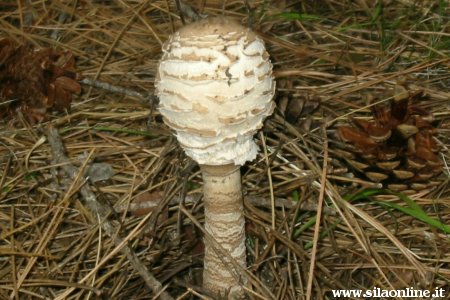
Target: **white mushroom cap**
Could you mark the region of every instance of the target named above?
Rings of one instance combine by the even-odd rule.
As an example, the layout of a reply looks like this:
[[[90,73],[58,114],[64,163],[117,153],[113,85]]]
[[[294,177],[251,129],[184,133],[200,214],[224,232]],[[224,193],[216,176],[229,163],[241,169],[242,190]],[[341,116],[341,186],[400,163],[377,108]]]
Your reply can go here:
[[[272,65],[263,43],[252,31],[227,18],[217,17],[202,20],[184,27],[170,37],[163,47],[163,56],[160,62],[155,84],[160,103],[159,110],[168,126],[175,130],[177,138],[186,153],[200,164],[209,165],[221,165],[233,163],[237,166],[255,158],[258,150],[253,138],[256,131],[261,128],[263,119],[273,112],[274,106],[272,99],[275,89],[275,84],[272,74]]]

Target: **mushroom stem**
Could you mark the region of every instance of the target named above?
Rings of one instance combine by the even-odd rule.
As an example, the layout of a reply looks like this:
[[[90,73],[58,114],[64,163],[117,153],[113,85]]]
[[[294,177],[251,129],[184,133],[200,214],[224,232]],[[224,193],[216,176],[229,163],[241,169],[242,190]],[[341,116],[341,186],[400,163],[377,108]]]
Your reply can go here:
[[[240,276],[240,270],[236,269],[235,264],[230,263],[229,255],[242,267],[246,269],[245,227],[245,223],[241,185],[241,179],[239,167],[232,164],[219,166],[202,165],[201,168],[203,177],[204,185],[205,229],[224,250],[228,252],[229,256],[222,255],[213,242],[205,238],[205,251],[203,281],[203,286],[210,291],[214,293],[223,295],[228,293],[230,299],[238,299],[242,297],[244,292],[242,287],[245,283],[245,277]]]

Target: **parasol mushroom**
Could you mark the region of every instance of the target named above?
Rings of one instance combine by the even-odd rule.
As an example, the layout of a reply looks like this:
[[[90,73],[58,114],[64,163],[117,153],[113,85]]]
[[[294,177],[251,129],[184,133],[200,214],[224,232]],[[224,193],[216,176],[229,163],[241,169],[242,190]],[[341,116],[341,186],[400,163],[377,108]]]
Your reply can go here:
[[[204,183],[205,229],[240,266],[246,268],[245,227],[240,172],[239,167],[249,161],[255,159],[258,149],[253,139],[255,132],[262,127],[263,119],[273,112],[274,104],[272,100],[275,89],[275,83],[272,74],[272,66],[262,40],[249,29],[228,18],[222,17],[212,17],[187,25],[171,36],[163,48],[163,55],[159,65],[155,84],[160,103],[159,110],[168,126],[175,130],[177,139],[186,153],[200,165]],[[235,275],[240,273],[229,262],[228,255],[224,256],[205,238],[205,250],[203,284],[205,288],[216,294],[229,294],[229,298],[234,299],[242,297],[245,280]]]

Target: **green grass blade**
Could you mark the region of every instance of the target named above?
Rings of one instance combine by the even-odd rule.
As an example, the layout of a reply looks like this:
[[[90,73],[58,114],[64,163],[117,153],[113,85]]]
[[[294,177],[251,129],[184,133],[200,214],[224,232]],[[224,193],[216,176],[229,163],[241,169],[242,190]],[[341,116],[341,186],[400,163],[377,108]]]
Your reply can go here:
[[[435,218],[430,217],[416,202],[409,197],[403,194],[381,189],[366,189],[354,194],[345,196],[344,199],[351,201],[369,200],[381,206],[392,208],[411,216],[431,226],[439,229],[446,233],[450,233],[450,226],[443,223],[439,220]],[[374,200],[373,201],[372,196],[381,195],[383,194],[388,195],[395,195],[407,205],[405,206],[390,202],[385,202]]]
[[[383,194],[386,194],[386,190],[380,189],[365,189],[353,195],[347,195],[343,197],[346,200],[350,202],[353,201],[357,201],[362,200],[371,199],[371,195],[372,196]]]
[[[426,212],[421,209],[419,211],[415,209],[413,209],[409,207],[405,207],[394,203],[377,201],[373,201],[373,202],[378,204],[381,206],[389,207],[395,209],[413,217],[431,226],[441,230],[449,235],[450,231],[450,226],[443,223],[439,220],[431,217],[426,214]]]
[[[306,222],[302,225],[296,230],[294,232],[293,236],[294,238],[298,237],[301,233],[313,226],[315,225],[316,221],[316,216],[313,216]]]

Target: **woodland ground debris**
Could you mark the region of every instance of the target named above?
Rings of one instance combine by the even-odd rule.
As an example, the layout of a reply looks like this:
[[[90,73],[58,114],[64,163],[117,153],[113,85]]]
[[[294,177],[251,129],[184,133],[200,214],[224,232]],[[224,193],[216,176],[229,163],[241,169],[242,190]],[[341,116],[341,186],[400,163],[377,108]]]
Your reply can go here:
[[[330,289],[403,289],[411,286],[423,289],[445,288],[449,294],[450,270],[450,246],[446,224],[450,224],[449,187],[450,136],[448,3],[444,1],[209,1],[188,1],[197,14],[233,16],[256,31],[264,40],[274,65],[274,75],[280,84],[276,96],[279,107],[263,126],[264,140],[258,135],[255,140],[262,150],[254,162],[246,164],[241,171],[244,196],[275,200],[275,204],[256,207],[249,201],[244,202],[247,232],[247,262],[255,297],[270,299],[332,299]],[[61,2],[4,1],[0,7],[0,37],[32,49],[51,49],[60,53],[72,53],[77,71],[92,83],[101,81],[133,93],[112,92],[96,85],[82,85],[80,94],[73,93],[70,109],[47,111],[48,88],[38,93],[38,109],[45,107],[46,119],[32,125],[25,113],[0,119],[0,299],[56,298],[67,294],[67,299],[107,298],[121,299],[157,297],[147,279],[123,251],[127,246],[170,297],[182,299],[207,298],[209,293],[201,287],[203,248],[203,206],[201,201],[182,201],[201,192],[202,184],[199,167],[183,153],[157,111],[148,103],[154,91],[154,80],[163,42],[182,25],[174,1],[159,0],[140,2],[126,0],[118,2],[91,1]],[[403,78],[407,92],[422,91],[410,102],[433,117],[433,140],[437,143],[443,171],[439,185],[415,192],[407,197],[380,189],[361,190],[361,182],[373,183],[350,168],[337,151],[337,125],[348,124],[350,118],[372,121],[370,96],[388,105],[388,95]],[[79,170],[91,163],[108,163],[114,170],[113,177],[93,184],[84,180],[74,180],[63,169],[69,163]],[[110,235],[104,228],[104,219],[91,211],[83,198],[82,189],[87,182],[98,201],[113,210],[110,218],[117,226]],[[46,133],[50,124],[56,128],[68,160],[55,164]],[[148,215],[139,215],[126,209],[141,201],[152,202],[154,192],[163,195]],[[323,203],[328,212],[321,215],[318,231],[314,228],[319,209],[302,210],[304,200],[311,204]],[[19,98],[6,97],[0,107],[2,113]],[[321,104],[307,113],[309,99]],[[329,146],[327,157],[322,148],[327,141]],[[78,158],[87,156],[93,159],[80,162]]]

